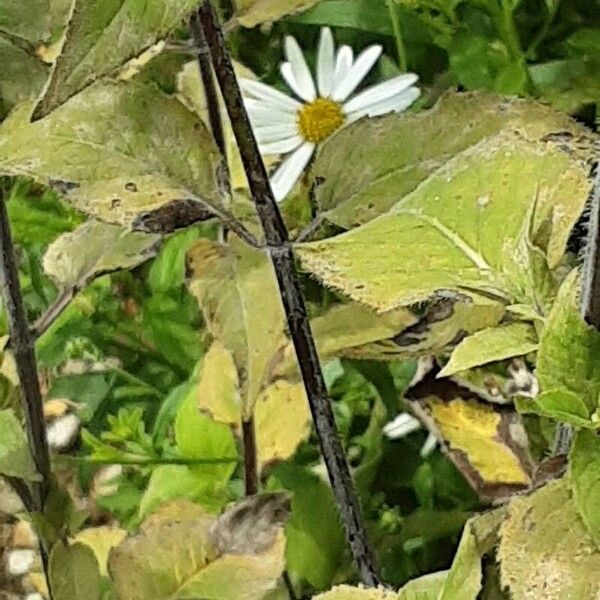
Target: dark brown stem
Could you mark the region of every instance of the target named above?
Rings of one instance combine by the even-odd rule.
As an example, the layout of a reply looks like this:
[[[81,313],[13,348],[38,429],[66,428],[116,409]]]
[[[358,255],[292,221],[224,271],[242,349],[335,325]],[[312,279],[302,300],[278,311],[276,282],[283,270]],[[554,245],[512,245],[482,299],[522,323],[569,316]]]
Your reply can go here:
[[[205,0],[199,10],[199,16],[211,54],[213,65],[241,155],[253,199],[263,228],[268,250],[274,266],[291,337],[293,342],[322,452],[336,500],[344,523],[348,540],[363,583],[369,586],[378,586],[380,581],[375,564],[374,554],[369,544],[361,510],[348,463],[341,444],[309,322],[291,245],[288,240],[288,234],[271,189],[267,172],[261,157],[243,101],[242,96],[225,43],[224,37],[210,1]]]
[[[5,190],[0,187],[0,270],[2,274],[4,298],[7,312],[12,349],[21,386],[22,402],[30,450],[41,481],[32,483],[32,508],[42,513],[49,490],[51,473],[50,458],[43,412],[43,404],[34,349],[34,340],[30,330],[25,311],[6,206]],[[50,590],[50,583],[48,578],[46,549],[41,548],[48,587]]]
[[[242,422],[242,431],[244,458],[244,467],[245,495],[249,496],[257,494],[259,490],[259,485],[257,459],[257,451],[254,419],[252,417],[250,420]]]
[[[200,74],[202,80],[211,130],[216,143],[226,164],[227,164],[227,151],[219,103],[218,93],[214,81],[211,58],[202,27],[197,13],[194,13],[190,20],[190,24],[195,43],[198,49],[198,62]]]
[[[32,512],[36,511],[36,508],[33,496],[29,487],[25,481],[19,478],[10,476],[5,476],[6,481],[7,481],[19,497],[27,511]]]
[[[2,273],[4,298],[6,305],[13,352],[22,389],[23,407],[30,447],[36,468],[42,479],[33,485],[35,504],[38,510],[42,510],[49,489],[50,473],[50,459],[43,413],[43,405],[34,350],[34,341],[29,328],[22,298],[5,200],[3,192],[0,204],[0,269]]]

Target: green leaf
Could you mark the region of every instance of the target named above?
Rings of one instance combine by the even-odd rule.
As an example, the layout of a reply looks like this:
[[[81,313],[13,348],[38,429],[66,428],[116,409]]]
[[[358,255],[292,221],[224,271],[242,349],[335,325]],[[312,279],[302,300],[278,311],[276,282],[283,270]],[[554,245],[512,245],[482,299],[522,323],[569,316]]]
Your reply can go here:
[[[287,19],[295,23],[351,28],[383,35],[393,35],[393,29],[388,10],[384,2],[374,3],[370,0],[322,0],[317,5],[302,13]]]
[[[48,67],[44,64],[28,50],[14,44],[11,40],[0,33],[0,63],[4,66],[0,75],[0,121],[4,114],[20,102],[32,99],[40,92],[48,73]]]
[[[397,600],[401,597],[396,592],[370,588],[354,587],[347,585],[340,585],[327,592],[314,596],[314,600]]]
[[[337,508],[330,487],[320,478],[304,469],[287,465],[282,465],[274,469],[273,475],[287,489],[293,493],[291,508],[292,513],[286,528],[287,545],[286,550],[287,567],[291,574],[309,583],[314,589],[321,590],[329,588],[343,569],[346,561],[346,543]]]
[[[489,363],[527,354],[537,350],[537,339],[534,327],[526,323],[514,323],[507,325],[481,330],[463,340],[453,351],[448,362],[440,372],[437,377],[449,376],[458,372]]]
[[[49,26],[49,12],[50,6],[48,0],[32,0],[28,2],[23,2],[20,0],[2,0],[0,7],[0,31],[7,32],[17,37],[28,41],[34,43],[40,42],[49,35],[48,24]]]
[[[498,552],[502,585],[507,588],[513,598],[543,598],[547,600],[562,600],[575,597],[579,600],[593,600],[598,596],[600,577],[600,554],[577,513],[576,507],[569,493],[566,481],[562,480],[549,483],[533,494],[514,499],[508,507],[507,515],[501,529],[501,540]]]
[[[198,504],[211,513],[219,512],[229,500],[223,485],[218,480],[198,471],[196,467],[191,468],[181,465],[161,465],[153,470],[147,487],[139,504],[139,517],[145,517],[157,510],[161,505],[168,501],[178,499],[187,499]]]
[[[137,0],[76,0],[71,14],[63,47],[44,95],[35,111],[35,118],[41,118],[102,77],[109,74],[129,60],[133,58],[178,27],[197,6],[195,0],[152,0],[148,2]]]
[[[310,180],[322,182],[315,188],[315,199],[320,209],[330,221],[347,229],[363,224],[384,212],[413,190],[436,170],[453,157],[484,139],[501,131],[516,131],[531,141],[539,140],[549,133],[566,131],[581,139],[590,138],[589,132],[567,117],[542,104],[522,100],[501,98],[483,93],[446,93],[431,110],[399,115],[393,114],[377,119],[367,119],[343,129],[323,145],[310,172]]]
[[[587,405],[579,394],[563,389],[544,391],[534,399],[523,397],[516,397],[515,402],[516,409],[523,414],[536,414],[554,419],[580,427],[597,428],[598,425],[592,422],[590,412]]]
[[[402,587],[398,595],[398,600],[438,600],[442,591],[448,576],[447,570],[430,574],[412,580]]]
[[[37,480],[39,477],[29,450],[27,439],[18,420],[12,410],[2,410],[0,413],[0,473],[4,475],[30,480]]]
[[[252,413],[253,407],[265,378],[270,361],[284,339],[284,316],[273,268],[266,253],[253,249],[235,240],[227,246],[204,239],[197,242],[188,253],[188,272],[190,276],[189,290],[195,295],[204,314],[209,333],[231,352],[238,370],[243,402],[242,416],[247,419]]]
[[[535,249],[530,245],[534,239],[546,249],[549,265],[555,265],[563,254],[569,231],[583,209],[590,188],[586,168],[563,152],[530,143],[518,138],[502,136],[485,141],[460,155],[433,174],[413,192],[398,202],[390,212],[352,231],[327,240],[297,245],[297,250],[305,268],[330,286],[342,291],[353,299],[383,311],[423,300],[442,290],[461,292],[480,291],[511,303],[540,304],[539,276],[531,279],[531,264],[535,259]]]
[[[213,600],[261,600],[268,591],[274,588],[284,568],[283,559],[284,541],[278,530],[280,523],[266,522],[271,531],[259,536],[254,528],[262,515],[252,505],[246,507],[245,514],[236,519],[227,519],[227,513],[216,522],[198,507],[188,502],[181,501],[164,507],[145,522],[138,534],[127,539],[110,552],[109,569],[121,600],[182,600],[192,598],[209,598]],[[235,549],[222,542],[226,539],[231,542],[248,530],[255,534],[240,548]],[[261,503],[251,499],[260,509]],[[223,530],[232,525],[233,529]]]
[[[561,286],[540,338],[540,344],[537,359],[537,375],[542,391],[564,390],[578,395],[588,408],[587,415],[595,411],[598,405],[600,392],[600,364],[597,358],[600,354],[600,333],[590,326],[580,317],[579,310],[580,279],[577,271],[573,270],[566,278]],[[582,410],[577,410],[575,414],[582,415]],[[569,401],[569,406],[573,406],[573,401]],[[573,412],[571,409],[564,412]]]
[[[75,231],[63,234],[48,247],[43,259],[44,270],[63,288],[84,287],[98,276],[120,270],[130,269],[149,259],[156,254],[160,236],[127,231],[119,226],[96,221],[91,221],[82,225]]]
[[[280,19],[285,16],[303,11],[318,3],[320,0],[235,0],[237,11],[234,18],[238,23],[244,27],[251,28],[263,23],[269,23]]]
[[[209,133],[200,119],[187,109],[176,98],[167,96],[154,87],[127,83],[110,82],[90,87],[44,119],[29,124],[29,106],[25,105],[13,112],[0,128],[0,173],[11,176],[26,175],[43,184],[53,186],[79,209],[104,221],[129,225],[139,213],[156,209],[173,200],[191,198],[211,206],[218,214],[221,210],[218,169],[220,158]],[[172,148],[186,148],[185,157],[181,156]]]
[[[516,62],[503,45],[499,44],[491,44],[487,37],[468,31],[462,31],[454,37],[448,49],[451,67],[460,82],[465,88],[475,90],[484,90],[507,94],[515,94],[525,95],[528,91],[528,75],[524,62]]]
[[[81,531],[75,536],[74,541],[91,548],[97,560],[101,576],[108,576],[107,568],[108,562],[108,558],[111,548],[116,547],[126,536],[126,531],[119,527],[113,526],[104,525],[95,527],[89,527]]]
[[[591,57],[587,56],[581,56],[551,61],[530,66],[529,73],[539,95],[552,104],[556,109],[573,114],[584,105],[597,103],[600,96],[600,83],[595,75],[600,67],[600,54]]]
[[[600,488],[600,437],[595,433],[588,431],[579,431],[576,436],[569,458],[569,472],[568,476],[573,495],[573,499],[578,512],[587,529],[589,534],[600,549],[600,496],[598,492]]]
[[[237,455],[235,442],[233,434],[227,425],[215,421],[199,412],[194,387],[191,392],[181,405],[177,413],[175,424],[175,436],[178,449],[184,457],[203,460],[218,459],[235,459]],[[193,467],[193,471],[196,476],[205,478],[207,483],[226,483],[236,468],[236,461],[226,463],[198,465]]]
[[[466,523],[459,546],[438,600],[476,600],[482,585],[482,560],[484,556],[492,551],[498,540],[498,532],[504,513],[504,508],[475,516]]]
[[[50,556],[50,581],[54,600],[102,600],[101,579],[98,562],[92,549],[81,543],[66,545],[62,542],[57,542],[52,549]]]
[[[153,293],[164,293],[181,288],[185,282],[185,255],[194,241],[198,239],[203,231],[198,227],[191,227],[183,231],[175,234],[169,237],[163,244],[157,258],[153,261],[148,274],[148,283]]]

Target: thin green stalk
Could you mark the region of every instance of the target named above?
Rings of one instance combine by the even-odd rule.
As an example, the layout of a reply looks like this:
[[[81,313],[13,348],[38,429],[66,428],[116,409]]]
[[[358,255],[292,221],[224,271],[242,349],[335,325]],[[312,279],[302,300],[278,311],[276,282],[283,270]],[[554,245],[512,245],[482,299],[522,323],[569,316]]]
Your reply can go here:
[[[118,367],[111,367],[110,371],[136,386],[140,387],[147,390],[151,394],[157,397],[161,398],[165,395],[161,391],[141,379],[130,373]]]
[[[531,42],[527,50],[527,56],[531,59],[535,58],[538,48],[548,35],[550,28],[555,18],[561,3],[561,0],[555,0],[548,11],[541,27]]]
[[[135,455],[128,456],[124,455],[117,460],[111,459],[95,459],[75,457],[65,457],[70,460],[88,463],[98,465],[116,465],[139,466],[181,465],[188,466],[239,463],[238,457],[227,457],[215,459],[200,459],[178,458],[152,458],[142,457]]]
[[[408,65],[406,48],[403,37],[401,28],[399,8],[396,4],[395,0],[386,0],[388,10],[393,29],[400,70],[405,73],[408,69]]]

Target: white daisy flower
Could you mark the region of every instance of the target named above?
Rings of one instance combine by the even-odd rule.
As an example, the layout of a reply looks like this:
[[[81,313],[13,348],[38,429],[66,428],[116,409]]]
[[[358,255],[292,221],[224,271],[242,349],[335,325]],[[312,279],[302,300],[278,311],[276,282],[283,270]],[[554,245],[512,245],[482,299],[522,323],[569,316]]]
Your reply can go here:
[[[352,48],[345,45],[335,51],[333,36],[330,28],[323,28],[318,49],[316,85],[296,38],[287,35],[284,45],[286,60],[281,66],[281,74],[298,99],[293,98],[265,84],[245,78],[240,79],[247,109],[262,153],[266,155],[288,154],[270,181],[276,198],[280,202],[293,187],[309,162],[317,146],[343,126],[366,116],[372,117],[392,112],[403,112],[420,96],[420,89],[414,86],[418,79],[417,75],[411,73],[403,74],[369,88],[350,98],[353,93],[378,60],[382,52],[382,45],[371,45],[355,59]]]

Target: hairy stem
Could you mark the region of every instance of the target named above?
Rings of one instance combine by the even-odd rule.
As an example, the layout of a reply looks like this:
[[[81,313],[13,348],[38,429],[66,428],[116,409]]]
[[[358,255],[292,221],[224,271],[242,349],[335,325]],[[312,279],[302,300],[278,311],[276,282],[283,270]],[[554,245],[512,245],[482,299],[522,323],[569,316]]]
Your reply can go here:
[[[580,311],[581,316],[591,325],[600,331],[600,167],[599,165],[591,197],[590,216],[583,270],[583,281]],[[571,445],[573,434],[573,427],[567,424],[562,423],[557,426],[552,454],[558,456],[568,454]]]
[[[369,544],[360,506],[346,457],[341,444],[310,326],[295,264],[293,251],[288,239],[288,233],[271,189],[268,176],[257,145],[221,29],[210,0],[205,0],[199,10],[199,16],[211,54],[213,65],[241,155],[251,192],[263,229],[267,245],[277,278],[290,333],[293,342],[322,452],[334,493],[345,527],[348,540],[363,583],[369,586],[379,585],[380,581],[375,565],[374,554]]]
[[[6,307],[11,338],[11,345],[21,386],[22,403],[30,449],[40,480],[32,483],[32,508],[42,513],[49,490],[51,474],[50,458],[43,412],[43,404],[34,349],[34,340],[30,330],[25,311],[6,206],[6,197],[4,188],[0,186],[0,270],[2,274],[4,299]],[[47,553],[45,548],[40,547],[49,590],[50,586],[47,568]]]
[[[259,485],[257,459],[257,451],[255,427],[255,423],[253,418],[242,421],[243,452],[244,450],[244,469],[245,491],[246,496],[255,495],[259,490]]]

